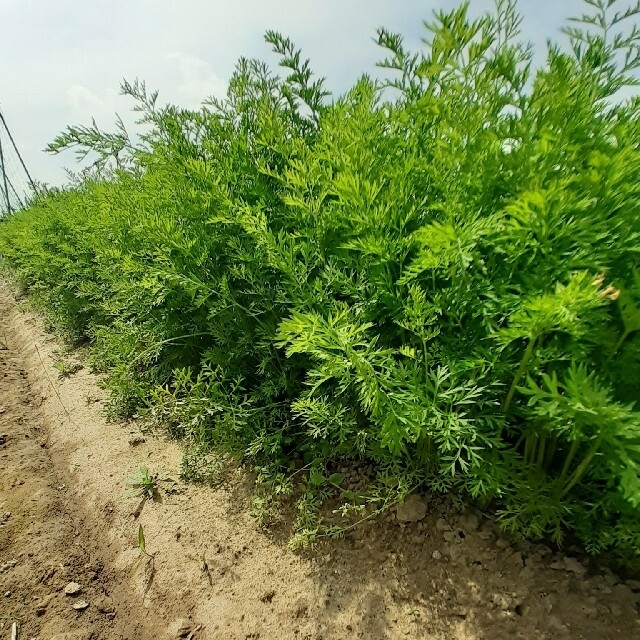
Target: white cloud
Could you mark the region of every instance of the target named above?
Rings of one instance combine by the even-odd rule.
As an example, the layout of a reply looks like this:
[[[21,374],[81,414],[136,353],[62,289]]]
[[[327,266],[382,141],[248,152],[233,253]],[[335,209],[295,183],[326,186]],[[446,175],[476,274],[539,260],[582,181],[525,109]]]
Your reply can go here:
[[[93,90],[81,84],[72,84],[67,91],[67,102],[72,111],[76,114],[85,118],[89,113],[98,120],[103,115],[109,115],[112,119],[114,111],[121,106],[118,93],[113,88],[107,88],[99,92]]]
[[[417,46],[424,33],[423,22],[435,7],[450,8],[458,4],[457,0],[244,0],[94,0],[87,3],[76,0],[0,0],[0,15],[4,35],[0,39],[0,89],[3,112],[35,178],[59,183],[65,177],[61,166],[74,164],[72,154],[52,157],[40,152],[67,124],[88,124],[94,116],[100,126],[109,129],[117,110],[127,125],[136,117],[129,114],[131,100],[118,94],[121,78],[145,80],[150,89],[160,89],[160,99],[194,107],[208,95],[221,95],[239,56],[254,57],[276,61],[262,37],[266,29],[277,29],[290,37],[312,61],[313,68],[328,79],[328,86],[335,92],[345,91],[362,72],[371,72],[380,54],[371,39],[381,24],[404,34],[408,44]],[[582,11],[583,0],[520,0],[524,37],[543,47],[547,36],[556,37],[563,20]],[[495,0],[471,0],[473,14],[492,7]]]
[[[220,98],[226,94],[227,82],[215,74],[210,64],[196,56],[177,51],[166,54],[166,60],[180,72],[180,78],[177,83],[175,89],[185,107],[193,108],[199,106],[203,99],[212,96]]]

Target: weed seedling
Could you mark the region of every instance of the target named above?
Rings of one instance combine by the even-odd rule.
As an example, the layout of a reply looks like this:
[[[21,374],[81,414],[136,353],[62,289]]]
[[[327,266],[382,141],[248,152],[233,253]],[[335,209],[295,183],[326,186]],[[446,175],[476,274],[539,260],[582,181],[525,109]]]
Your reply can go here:
[[[138,547],[142,554],[146,559],[143,591],[145,595],[149,589],[153,580],[155,573],[155,555],[147,553],[144,531],[142,526],[140,523],[138,530],[137,541]]]
[[[81,369],[82,369],[82,365],[78,363],[71,363],[64,360],[59,360],[54,363],[54,367],[58,372],[58,377],[61,379],[67,378],[76,373]]]
[[[157,483],[159,479],[158,474],[151,474],[146,466],[144,465],[140,467],[139,471],[129,476],[129,481],[131,488],[125,493],[126,497],[135,497],[139,496],[148,499],[154,499],[157,493]]]

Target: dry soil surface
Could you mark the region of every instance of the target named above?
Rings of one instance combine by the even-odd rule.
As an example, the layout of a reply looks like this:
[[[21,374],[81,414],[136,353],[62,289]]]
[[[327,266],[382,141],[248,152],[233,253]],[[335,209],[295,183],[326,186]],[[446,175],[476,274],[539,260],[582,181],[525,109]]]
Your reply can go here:
[[[262,532],[248,514],[249,480],[232,482],[216,490],[179,483],[161,502],[146,502],[139,514],[138,500],[124,497],[128,476],[142,465],[177,477],[181,452],[174,443],[140,434],[137,425],[108,424],[102,416],[103,393],[86,367],[61,380],[56,364],[58,344],[43,332],[40,317],[21,309],[10,286],[0,285],[0,640],[9,639],[12,622],[20,623],[20,640],[157,639],[291,639],[330,640],[346,638],[387,639],[571,639],[599,640],[640,638],[640,582],[620,580],[613,572],[534,544],[516,545],[499,536],[490,519],[472,511],[461,514],[434,498],[414,497],[413,512],[399,516],[422,518],[415,522],[388,521],[366,524],[344,540],[323,545],[312,553],[295,554],[288,550],[285,539]],[[136,544],[139,525],[144,529],[147,551],[155,560],[142,556]]]

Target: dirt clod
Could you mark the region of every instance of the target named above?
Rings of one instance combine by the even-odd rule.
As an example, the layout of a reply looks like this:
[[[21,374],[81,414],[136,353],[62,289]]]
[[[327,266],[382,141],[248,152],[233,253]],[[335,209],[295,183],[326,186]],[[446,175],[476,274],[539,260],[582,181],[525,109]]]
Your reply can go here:
[[[563,562],[565,569],[574,573],[579,576],[583,576],[587,570],[585,566],[580,563],[577,559],[567,556],[563,557]]]
[[[417,522],[424,519],[427,513],[427,507],[425,502],[418,494],[412,494],[406,498],[404,502],[397,507],[396,512],[396,517],[399,522]]]

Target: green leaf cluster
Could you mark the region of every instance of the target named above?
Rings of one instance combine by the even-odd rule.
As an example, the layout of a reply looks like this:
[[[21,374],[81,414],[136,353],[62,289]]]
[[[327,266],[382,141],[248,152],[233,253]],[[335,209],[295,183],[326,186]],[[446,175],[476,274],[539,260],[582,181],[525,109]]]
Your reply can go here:
[[[629,565],[640,561],[640,296],[640,99],[630,96],[638,82],[640,32],[634,23],[639,10],[615,0],[587,0],[587,13],[565,29],[566,45],[549,42],[545,63],[535,69],[530,47],[522,42],[514,2],[499,0],[495,11],[473,20],[465,3],[453,11],[439,11],[426,23],[423,50],[408,51],[401,36],[380,28],[376,40],[384,52],[379,79],[363,75],[347,93],[332,99],[290,40],[270,31],[265,38],[281,61],[276,72],[258,60],[239,60],[225,99],[209,99],[197,111],[161,104],[140,82],[122,84],[139,112],[142,133],[134,140],[118,120],[116,134],[72,126],[51,144],[52,152],[72,147],[94,159],[94,166],[61,191],[51,191],[0,225],[0,254],[58,326],[75,339],[91,339],[95,366],[106,372],[115,416],[146,409],[178,435],[243,457],[270,474],[284,491],[297,459],[311,468],[310,487],[340,484],[330,465],[341,460],[367,460],[386,478],[392,469],[437,490],[460,489],[484,503],[495,502],[502,526],[520,536],[561,538],[570,530],[593,553],[610,549]]]

